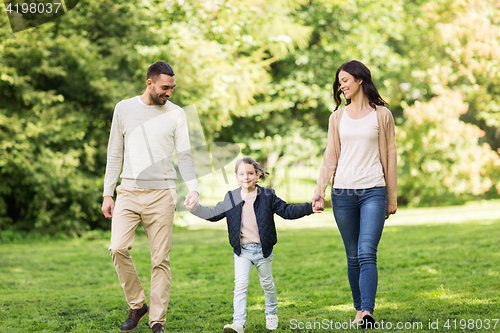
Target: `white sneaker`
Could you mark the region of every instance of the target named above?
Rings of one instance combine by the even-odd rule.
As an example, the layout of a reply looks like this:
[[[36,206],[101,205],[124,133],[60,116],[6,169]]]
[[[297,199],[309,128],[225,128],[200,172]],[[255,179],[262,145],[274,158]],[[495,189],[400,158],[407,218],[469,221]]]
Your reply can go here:
[[[225,333],[244,333],[244,326],[238,321],[233,322],[235,323],[225,325],[224,328],[223,327]]]
[[[274,314],[269,314],[271,315],[266,315],[266,328],[270,330],[275,330],[278,326],[278,316]]]

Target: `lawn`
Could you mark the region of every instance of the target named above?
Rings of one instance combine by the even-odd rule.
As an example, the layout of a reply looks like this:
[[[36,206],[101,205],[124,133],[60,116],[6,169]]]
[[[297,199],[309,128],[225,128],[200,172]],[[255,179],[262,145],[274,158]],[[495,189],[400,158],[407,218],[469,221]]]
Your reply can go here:
[[[500,232],[500,219],[446,224],[389,225],[385,228],[379,249],[379,284],[375,317],[385,327],[376,332],[417,332],[474,331],[478,328],[500,331],[500,305],[500,246],[498,239]],[[128,309],[108,252],[109,240],[105,238],[0,245],[0,332],[117,332],[127,314]],[[319,332],[332,331],[347,324],[354,314],[346,273],[346,260],[340,236],[336,228],[278,229],[278,245],[274,249],[274,277],[278,293],[280,326],[275,332]],[[233,256],[224,229],[207,229],[191,230],[175,227],[171,257],[173,279],[170,305],[167,317],[166,332],[222,332],[222,326],[232,320]],[[264,298],[254,269],[250,281],[246,332],[265,332]],[[149,247],[143,232],[139,232],[132,252],[139,274],[149,297]],[[135,332],[150,332],[146,319]],[[341,329],[337,331],[356,331],[349,329]]]

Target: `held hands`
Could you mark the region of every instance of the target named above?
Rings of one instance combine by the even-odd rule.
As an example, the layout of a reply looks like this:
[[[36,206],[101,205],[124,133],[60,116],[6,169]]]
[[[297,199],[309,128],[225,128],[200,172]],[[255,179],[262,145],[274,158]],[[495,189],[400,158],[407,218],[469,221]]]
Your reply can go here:
[[[317,194],[315,194],[312,200],[313,212],[314,213],[320,213],[325,210],[324,209],[324,198],[323,198]],[[397,205],[388,205],[387,208],[386,219],[388,219],[390,215],[392,215],[396,213],[397,209]]]
[[[184,202],[185,207],[190,211],[194,211],[198,208],[199,204],[199,199],[198,201],[199,195],[197,191],[191,191],[186,197],[185,201]]]
[[[312,203],[313,213],[321,213],[323,210],[324,212],[324,198],[323,198],[317,194],[315,194],[312,200]]]
[[[115,205],[113,200],[111,196],[104,196],[103,203],[101,209],[103,213],[106,218],[112,218],[113,216],[114,207]]]
[[[103,215],[107,218],[112,218],[113,216],[114,208],[115,204],[111,196],[105,196],[103,200],[103,203],[101,209],[103,213]],[[195,191],[191,191],[186,197],[184,204],[185,205],[187,209],[191,211],[196,210],[199,205],[198,200],[199,194]]]

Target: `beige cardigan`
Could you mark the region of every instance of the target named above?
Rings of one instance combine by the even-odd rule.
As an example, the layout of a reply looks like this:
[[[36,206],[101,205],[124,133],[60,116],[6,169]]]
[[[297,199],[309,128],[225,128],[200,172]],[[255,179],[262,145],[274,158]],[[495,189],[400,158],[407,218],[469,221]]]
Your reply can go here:
[[[385,107],[381,106],[377,106],[376,110],[379,127],[379,150],[380,158],[383,169],[387,192],[388,205],[397,205],[397,156],[395,134],[395,126],[393,117],[391,111]],[[341,150],[339,132],[339,126],[345,107],[332,113],[329,119],[328,136],[328,143],[324,155],[315,191],[315,193],[324,198],[326,189],[331,178],[333,187],[334,178]]]

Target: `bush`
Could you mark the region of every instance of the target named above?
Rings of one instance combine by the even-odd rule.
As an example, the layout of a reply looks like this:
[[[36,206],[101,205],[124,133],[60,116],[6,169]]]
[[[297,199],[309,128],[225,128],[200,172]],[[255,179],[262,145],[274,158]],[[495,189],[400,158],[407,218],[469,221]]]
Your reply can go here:
[[[462,202],[474,196],[481,196],[493,188],[500,192],[499,172],[500,160],[499,155],[490,148],[487,143],[479,144],[480,138],[485,134],[478,127],[462,122],[459,117],[467,111],[468,105],[464,103],[461,94],[456,92],[447,92],[441,96],[436,97],[427,103],[418,103],[404,109],[404,121],[397,129],[397,138],[399,157],[398,166],[399,172],[398,185],[399,201],[403,204],[408,204],[412,206],[432,204],[441,204],[453,202]]]

